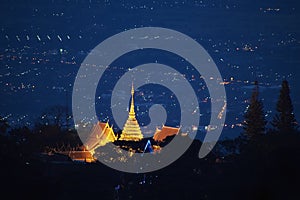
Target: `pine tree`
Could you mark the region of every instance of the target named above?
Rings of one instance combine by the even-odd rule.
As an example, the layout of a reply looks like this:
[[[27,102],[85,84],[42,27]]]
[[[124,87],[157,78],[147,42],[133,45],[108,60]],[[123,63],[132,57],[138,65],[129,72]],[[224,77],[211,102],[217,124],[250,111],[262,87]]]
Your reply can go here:
[[[273,119],[272,123],[271,123],[277,133],[278,132],[284,133],[296,131],[298,127],[297,124],[293,111],[293,107],[292,102],[290,96],[290,90],[289,86],[288,81],[284,80],[282,83],[279,98],[278,100],[276,109],[278,113],[277,113]]]
[[[249,139],[253,139],[257,136],[262,135],[265,133],[265,127],[266,123],[265,116],[263,109],[263,104],[261,100],[259,98],[259,92],[258,83],[259,82],[255,81],[255,85],[251,98],[250,103],[244,116],[244,120],[243,124],[244,132],[245,136]]]

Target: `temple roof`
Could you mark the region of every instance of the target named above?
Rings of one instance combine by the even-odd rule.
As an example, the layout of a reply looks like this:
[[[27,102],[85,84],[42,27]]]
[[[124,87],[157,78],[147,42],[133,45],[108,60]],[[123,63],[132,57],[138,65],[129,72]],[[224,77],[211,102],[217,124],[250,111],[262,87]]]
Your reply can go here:
[[[106,143],[110,142],[114,142],[116,139],[116,137],[112,129],[109,125],[108,123],[98,122],[93,128],[90,135],[85,144],[85,145],[88,150],[92,150],[100,146],[104,146]]]
[[[180,128],[165,126],[163,126],[161,130],[157,128],[157,129],[153,137],[154,140],[157,141],[163,141],[166,137],[170,136],[177,135],[180,129]]]

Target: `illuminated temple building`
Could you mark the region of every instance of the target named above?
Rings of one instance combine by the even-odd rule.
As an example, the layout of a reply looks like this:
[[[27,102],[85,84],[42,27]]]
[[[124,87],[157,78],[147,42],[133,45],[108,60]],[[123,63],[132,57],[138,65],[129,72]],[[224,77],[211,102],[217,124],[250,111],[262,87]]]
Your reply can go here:
[[[153,137],[154,141],[160,142],[164,141],[167,137],[177,135],[179,132],[180,128],[172,127],[167,126],[163,125],[162,129],[159,129],[157,128],[155,133]]]
[[[89,150],[93,150],[110,142],[114,142],[116,139],[116,137],[113,131],[112,127],[109,126],[108,122],[104,123],[102,122],[98,122],[92,129],[91,133],[89,137],[85,143],[85,147]]]
[[[91,129],[91,131],[84,145],[84,149],[85,149],[93,155],[98,147],[104,146],[108,143],[112,143],[117,142],[114,144],[125,145],[127,141],[132,142],[137,142],[141,141],[141,144],[143,144],[142,139],[143,139],[143,135],[140,128],[139,124],[136,118],[135,112],[134,99],[134,88],[132,84],[131,93],[131,101],[129,111],[128,118],[124,125],[122,133],[118,139],[109,123],[97,122]],[[153,142],[160,143],[165,142],[167,138],[171,136],[178,135],[180,128],[165,126],[164,124],[161,129],[157,128],[153,137]],[[80,157],[79,153],[78,155],[68,154],[71,158]],[[90,159],[90,157],[85,155],[81,157],[85,160]],[[149,140],[145,146],[149,145]],[[118,143],[117,139],[118,140],[122,143]],[[134,146],[139,146],[135,144]],[[130,143],[131,145],[134,143]],[[152,144],[151,147],[152,149]]]
[[[131,95],[131,102],[128,119],[127,120],[125,124],[121,135],[120,140],[131,141],[138,141],[142,139],[143,137],[141,130],[135,115],[134,100],[134,88],[132,84]]]

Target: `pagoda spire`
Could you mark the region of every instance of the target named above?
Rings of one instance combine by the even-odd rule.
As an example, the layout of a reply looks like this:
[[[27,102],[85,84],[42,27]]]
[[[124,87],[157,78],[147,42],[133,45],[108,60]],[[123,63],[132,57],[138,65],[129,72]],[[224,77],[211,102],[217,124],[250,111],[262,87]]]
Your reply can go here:
[[[132,82],[131,95],[131,103],[130,107],[129,118],[135,118],[135,114],[134,101],[134,86]]]
[[[137,120],[135,115],[134,98],[134,86],[132,82],[131,93],[131,102],[129,111],[128,118],[123,128],[122,134],[121,135],[120,140],[133,141],[138,141],[142,139],[143,138],[143,134],[141,132],[140,127]]]

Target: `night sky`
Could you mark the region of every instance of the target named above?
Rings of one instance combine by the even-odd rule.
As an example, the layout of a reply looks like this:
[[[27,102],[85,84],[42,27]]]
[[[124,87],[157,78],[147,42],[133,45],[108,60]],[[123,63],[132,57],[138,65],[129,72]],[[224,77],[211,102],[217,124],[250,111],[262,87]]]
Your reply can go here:
[[[230,83],[225,85],[228,101],[226,125],[221,137],[234,137],[242,131],[240,124],[243,120],[243,115],[248,104],[246,100],[250,98],[254,81],[258,80],[260,87],[260,94],[265,107],[266,118],[270,121],[274,115],[281,82],[284,78],[289,81],[296,119],[300,122],[300,98],[297,94],[300,90],[300,86],[296,81],[300,71],[300,2],[296,0],[193,0],[163,1],[135,0],[131,1],[91,0],[87,1],[81,0],[18,0],[13,1],[3,0],[0,7],[0,115],[6,118],[12,126],[32,126],[46,108],[56,105],[67,106],[71,112],[71,95],[74,81],[80,65],[91,50],[101,42],[110,36],[129,29],[149,26],[169,28],[183,33],[191,37],[203,46],[216,63],[225,82]],[[187,77],[198,96],[203,117],[200,126],[208,125],[209,111],[210,106],[209,97],[205,84],[193,68],[176,56],[165,52],[145,51],[136,51],[123,56],[116,60],[105,74],[106,79],[111,81],[100,80],[99,87],[96,94],[97,112],[99,119],[105,121],[110,119],[110,94],[119,77],[129,69],[147,62],[157,62],[172,66],[177,69]],[[160,87],[154,87],[150,85],[137,88],[136,97],[136,104],[141,106],[137,113],[139,122],[147,124],[149,120],[147,110],[153,102],[161,104],[168,108],[169,114],[176,118],[178,110],[178,102],[169,98],[173,93],[166,88]],[[168,118],[169,125],[177,125],[175,119]]]

